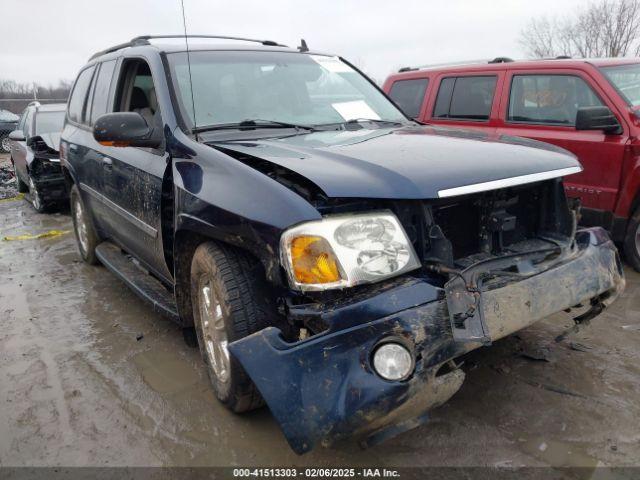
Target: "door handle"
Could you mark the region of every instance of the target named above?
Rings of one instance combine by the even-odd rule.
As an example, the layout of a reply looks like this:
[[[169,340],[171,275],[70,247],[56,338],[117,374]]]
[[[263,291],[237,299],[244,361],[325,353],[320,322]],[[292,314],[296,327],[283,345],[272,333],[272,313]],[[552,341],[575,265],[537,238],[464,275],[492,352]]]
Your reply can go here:
[[[107,157],[102,157],[102,161],[103,167],[107,169],[111,169],[112,167],[113,162],[111,158]]]

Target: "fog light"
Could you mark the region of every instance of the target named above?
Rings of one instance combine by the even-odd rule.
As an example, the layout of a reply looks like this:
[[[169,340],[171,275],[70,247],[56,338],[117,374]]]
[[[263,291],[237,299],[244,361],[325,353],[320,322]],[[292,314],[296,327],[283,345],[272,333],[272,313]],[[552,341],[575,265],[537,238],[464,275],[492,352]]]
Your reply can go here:
[[[408,349],[402,345],[397,343],[385,343],[376,349],[373,356],[373,365],[377,373],[383,378],[387,380],[401,380],[407,377],[411,374],[413,367],[413,361],[412,356]]]

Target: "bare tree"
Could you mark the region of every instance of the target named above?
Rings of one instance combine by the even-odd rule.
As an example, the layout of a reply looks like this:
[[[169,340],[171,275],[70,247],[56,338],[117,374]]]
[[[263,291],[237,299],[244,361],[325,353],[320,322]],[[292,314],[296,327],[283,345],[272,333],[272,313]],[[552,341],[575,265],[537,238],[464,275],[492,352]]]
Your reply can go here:
[[[522,32],[519,42],[529,56],[538,58],[562,56],[595,57],[620,57],[632,53],[636,55],[640,54],[640,0],[601,0],[587,6],[574,17],[556,18],[544,17],[532,20]]]

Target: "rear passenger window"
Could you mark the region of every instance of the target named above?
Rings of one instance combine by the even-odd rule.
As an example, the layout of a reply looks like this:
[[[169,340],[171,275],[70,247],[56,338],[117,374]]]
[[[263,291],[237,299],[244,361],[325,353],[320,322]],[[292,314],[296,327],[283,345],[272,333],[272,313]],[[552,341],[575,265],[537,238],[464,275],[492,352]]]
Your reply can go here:
[[[466,76],[464,77],[450,77],[442,80],[439,89],[433,114],[433,118],[479,120],[489,120],[497,80],[497,76]]]
[[[95,83],[91,113],[91,125],[95,122],[97,118],[111,110],[108,105],[111,81],[117,61],[113,60],[111,61],[107,61],[102,63]]]
[[[81,123],[83,116],[87,94],[95,67],[93,66],[82,71],[77,78],[69,103],[68,111],[69,119],[77,123]]]
[[[536,123],[574,126],[578,108],[593,106],[602,106],[603,104],[586,82],[577,76],[567,75],[515,75],[512,80],[508,114],[508,120],[514,122]]]
[[[422,104],[429,79],[427,78],[403,80],[394,82],[389,93],[389,95],[407,116],[411,118],[417,118]]]

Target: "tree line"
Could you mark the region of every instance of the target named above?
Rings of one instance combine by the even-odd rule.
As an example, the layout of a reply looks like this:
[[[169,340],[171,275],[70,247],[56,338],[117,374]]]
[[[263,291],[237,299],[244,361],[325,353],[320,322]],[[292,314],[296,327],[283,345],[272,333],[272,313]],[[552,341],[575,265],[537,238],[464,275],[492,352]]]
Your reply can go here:
[[[69,95],[72,86],[72,82],[67,80],[60,80],[57,85],[52,85],[44,86],[33,83],[19,82],[12,80],[6,80],[0,79],[0,109],[7,110],[16,113],[20,113],[30,101],[37,100],[42,103],[65,102]]]

